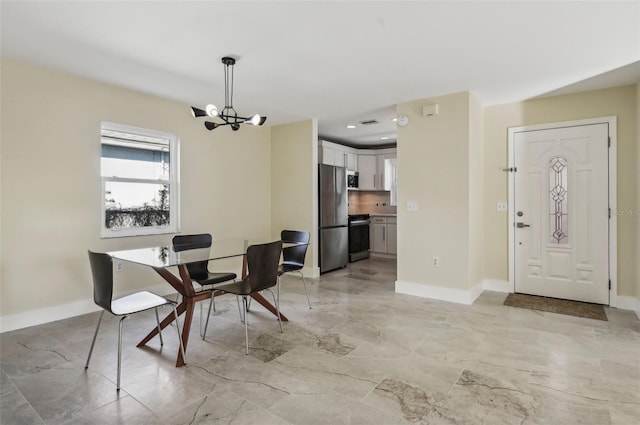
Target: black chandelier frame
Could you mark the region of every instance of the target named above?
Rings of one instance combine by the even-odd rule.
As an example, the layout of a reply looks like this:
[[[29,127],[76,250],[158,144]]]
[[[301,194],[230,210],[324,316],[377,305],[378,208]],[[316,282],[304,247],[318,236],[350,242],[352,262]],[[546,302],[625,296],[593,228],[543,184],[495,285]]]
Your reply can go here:
[[[267,117],[255,114],[250,117],[240,116],[234,108],[233,103],[234,67],[236,63],[236,59],[232,57],[226,56],[221,59],[224,66],[225,88],[225,106],[220,112],[214,104],[208,104],[205,110],[191,106],[191,113],[194,118],[205,117],[219,118],[222,122],[205,121],[204,125],[210,131],[216,128],[229,125],[233,131],[237,131],[241,124],[248,124],[256,126],[262,126],[266,121]]]

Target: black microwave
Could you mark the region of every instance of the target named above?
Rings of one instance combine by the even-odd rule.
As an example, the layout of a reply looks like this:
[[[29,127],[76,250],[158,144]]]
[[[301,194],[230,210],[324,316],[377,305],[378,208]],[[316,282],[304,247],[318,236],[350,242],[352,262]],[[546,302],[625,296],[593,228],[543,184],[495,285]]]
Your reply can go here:
[[[347,187],[350,189],[358,189],[359,185],[359,176],[357,171],[353,171],[347,170]]]

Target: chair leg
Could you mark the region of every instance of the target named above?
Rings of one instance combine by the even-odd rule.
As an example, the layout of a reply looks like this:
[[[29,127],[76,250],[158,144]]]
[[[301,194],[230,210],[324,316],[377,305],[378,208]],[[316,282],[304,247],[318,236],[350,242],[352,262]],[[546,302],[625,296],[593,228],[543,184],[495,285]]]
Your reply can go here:
[[[250,311],[250,307],[252,299],[253,298],[248,298],[248,302],[246,307],[246,311],[248,312]]]
[[[302,279],[306,297],[308,302],[309,309],[311,309],[311,306],[309,298],[307,291],[305,278],[303,273],[302,271],[298,271],[298,273],[300,273]]]
[[[163,346],[163,339],[161,331],[160,323],[158,313],[157,307],[155,308],[154,309],[157,322],[157,326],[160,342],[161,346]]]
[[[236,296],[237,303],[238,307],[238,309],[240,317],[241,323],[244,323],[244,320],[242,310],[240,306],[239,296]]]
[[[248,308],[247,301],[247,296],[243,296],[243,308],[244,314],[245,334],[245,343],[246,355],[250,354],[249,353],[248,346],[248,327],[247,306]]]
[[[215,312],[214,295],[214,293],[212,289],[210,304],[208,309],[207,314],[204,330],[204,331],[201,336],[203,341],[205,340],[207,329],[212,307],[213,306]],[[202,305],[201,308],[202,310]]]
[[[175,303],[177,306],[180,302],[181,297],[180,293],[176,293],[176,299],[172,302]],[[169,325],[171,326],[175,326],[175,323],[173,322]]]
[[[121,363],[122,341],[122,332],[123,324],[124,320],[129,316],[124,315],[120,320],[119,325],[118,348],[117,374],[117,389],[118,393],[120,391],[121,373]]]
[[[274,300],[275,306],[276,304],[277,318],[278,322],[279,322],[281,333],[283,333],[283,331],[281,319],[279,309],[279,300],[276,300],[276,296],[274,292],[273,291],[269,289],[269,293],[270,291]]]
[[[98,323],[96,327],[91,345],[90,349],[85,366],[85,370],[86,369],[88,368],[92,353],[100,326],[101,325],[101,321],[104,315],[105,311],[106,310],[102,310]]]
[[[187,363],[186,355],[184,349],[184,347],[180,331],[180,327],[178,319],[178,315],[177,311],[176,306],[172,304],[173,312],[174,310],[174,315],[179,342],[180,349],[185,366]]]

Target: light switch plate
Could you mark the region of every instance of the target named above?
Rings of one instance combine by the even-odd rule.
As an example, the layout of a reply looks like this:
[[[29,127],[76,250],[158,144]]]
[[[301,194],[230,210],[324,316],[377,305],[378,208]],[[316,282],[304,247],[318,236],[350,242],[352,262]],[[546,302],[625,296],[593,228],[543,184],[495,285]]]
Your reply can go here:
[[[504,201],[500,201],[502,202],[497,202],[497,212],[507,212],[508,208],[508,203]]]
[[[407,212],[417,212],[418,210],[418,205],[416,201],[407,201]]]

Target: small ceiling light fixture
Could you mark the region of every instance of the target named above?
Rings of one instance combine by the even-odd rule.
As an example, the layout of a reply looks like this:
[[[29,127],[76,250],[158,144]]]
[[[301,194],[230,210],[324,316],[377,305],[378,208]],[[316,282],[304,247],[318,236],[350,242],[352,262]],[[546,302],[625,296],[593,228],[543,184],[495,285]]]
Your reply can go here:
[[[354,129],[357,127],[354,125],[347,125],[346,128],[350,129]]]
[[[380,136],[380,140],[387,140],[390,138],[386,136],[382,136],[381,138]]]
[[[195,107],[191,107],[191,113],[194,118],[201,117],[217,117],[223,121],[222,123],[210,121],[205,121],[204,125],[209,131],[222,126],[230,125],[233,131],[237,131],[240,127],[240,124],[263,125],[267,118],[256,114],[250,117],[245,117],[239,116],[233,106],[233,68],[237,60],[231,57],[223,57],[221,61],[224,65],[225,87],[225,106],[220,112],[214,104],[208,104],[204,110]]]

